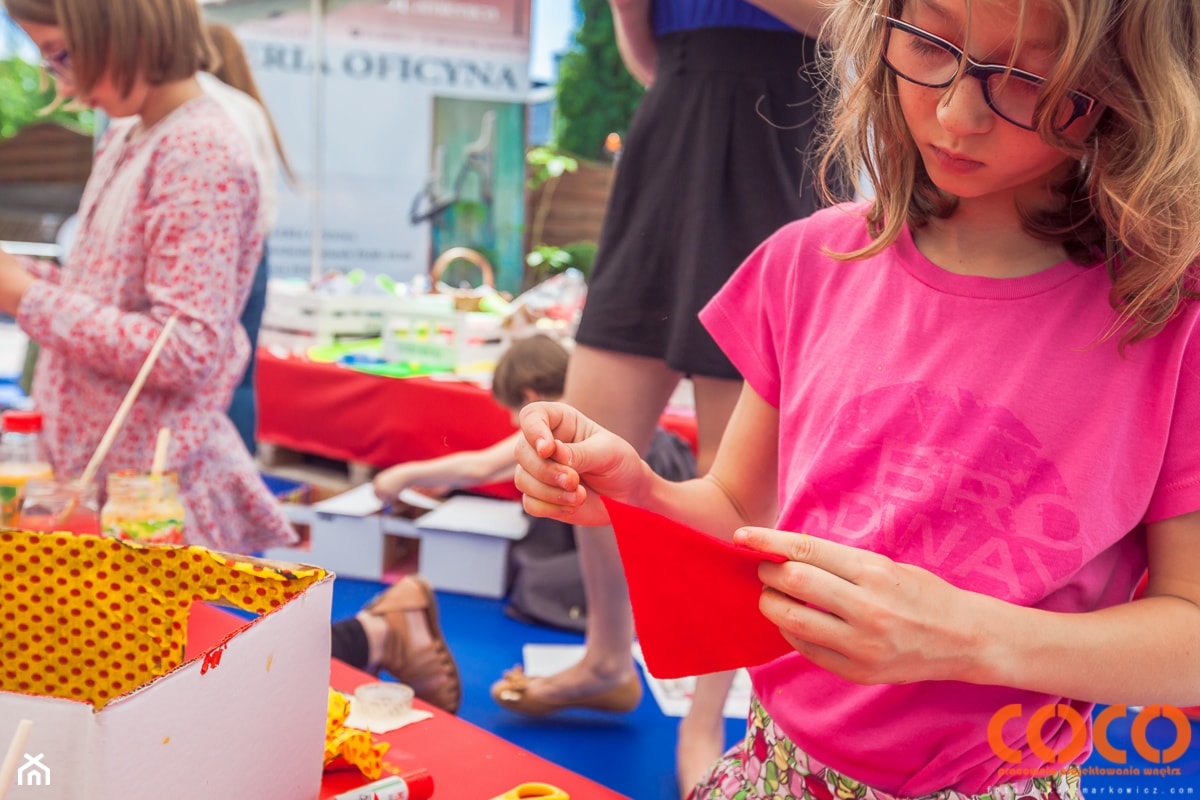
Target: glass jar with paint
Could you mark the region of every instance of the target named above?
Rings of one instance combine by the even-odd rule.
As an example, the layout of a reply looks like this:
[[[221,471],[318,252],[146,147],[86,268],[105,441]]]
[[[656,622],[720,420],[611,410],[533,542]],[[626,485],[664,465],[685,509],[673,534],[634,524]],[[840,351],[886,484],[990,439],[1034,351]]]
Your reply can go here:
[[[101,513],[101,526],[104,534],[122,539],[153,543],[182,544],[186,510],[179,495],[178,475],[172,471],[158,474],[123,471],[109,474],[106,481],[107,497]]]

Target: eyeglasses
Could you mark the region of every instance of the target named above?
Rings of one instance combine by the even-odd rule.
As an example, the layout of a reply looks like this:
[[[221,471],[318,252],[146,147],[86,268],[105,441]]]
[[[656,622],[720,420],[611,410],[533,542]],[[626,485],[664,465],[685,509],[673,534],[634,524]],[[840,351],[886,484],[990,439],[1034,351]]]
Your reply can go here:
[[[887,24],[881,57],[884,64],[897,76],[917,85],[933,88],[942,88],[950,85],[960,74],[980,80],[983,97],[989,108],[1004,120],[1026,130],[1036,130],[1035,109],[1045,78],[1005,65],[983,64],[975,61],[953,44],[920,28],[889,16],[879,15]],[[1077,119],[1090,113],[1096,103],[1095,98],[1075,90],[1068,90],[1060,105],[1052,111],[1055,129],[1062,132]]]
[[[65,47],[59,51],[43,58],[41,64],[44,69],[56,77],[65,80],[71,80],[72,76],[71,61],[69,53]]]

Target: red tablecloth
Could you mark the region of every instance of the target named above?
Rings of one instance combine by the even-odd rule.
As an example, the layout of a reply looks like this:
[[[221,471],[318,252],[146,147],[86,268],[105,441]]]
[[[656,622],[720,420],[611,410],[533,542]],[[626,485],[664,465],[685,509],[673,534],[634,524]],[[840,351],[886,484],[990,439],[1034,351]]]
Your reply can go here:
[[[509,411],[495,402],[488,391],[473,383],[444,381],[425,377],[399,379],[368,374],[335,364],[313,362],[299,358],[279,358],[259,348],[255,379],[258,408],[258,440],[333,459],[363,463],[382,468],[406,461],[427,459],[458,451],[485,448],[513,432]]]
[[[416,700],[416,705],[433,713],[433,718],[384,734],[377,734],[375,739],[391,743],[383,762],[403,774],[424,768],[433,776],[435,785],[434,800],[489,800],[526,781],[548,783],[563,789],[571,797],[592,800],[621,800],[624,796],[510,743],[454,716]],[[203,648],[217,644],[245,622],[237,616],[198,602],[192,608],[188,624],[189,648]],[[320,798],[330,798],[369,783],[359,771],[346,769],[325,773]],[[377,679],[331,658],[331,687],[351,694],[358,686]]]
[[[260,347],[255,377],[258,408],[258,441],[334,459],[363,463],[382,469],[406,461],[427,459],[450,453],[487,447],[513,432],[509,411],[494,401],[489,391],[475,384],[422,377],[401,379],[377,376],[333,364],[313,362],[302,358],[279,358]],[[668,414],[662,418],[663,425],[696,446],[695,420],[693,416]]]

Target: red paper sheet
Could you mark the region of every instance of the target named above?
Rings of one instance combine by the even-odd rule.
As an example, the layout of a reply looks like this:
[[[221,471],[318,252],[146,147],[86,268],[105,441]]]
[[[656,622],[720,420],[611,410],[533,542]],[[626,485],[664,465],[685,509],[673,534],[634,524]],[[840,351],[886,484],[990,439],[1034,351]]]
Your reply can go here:
[[[778,629],[759,612],[758,603],[762,587],[756,571],[763,560],[782,562],[784,558],[736,545],[651,512],[604,498],[613,526],[627,578],[636,630],[648,671],[659,679],[678,678],[762,664],[793,651]]]

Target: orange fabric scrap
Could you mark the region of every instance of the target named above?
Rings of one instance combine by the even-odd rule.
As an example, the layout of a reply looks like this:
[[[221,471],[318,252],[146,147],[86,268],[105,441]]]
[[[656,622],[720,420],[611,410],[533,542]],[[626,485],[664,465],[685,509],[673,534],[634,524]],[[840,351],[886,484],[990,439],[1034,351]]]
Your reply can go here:
[[[350,703],[348,697],[330,688],[324,761],[327,768],[340,757],[350,764],[356,767],[368,778],[372,780],[378,779],[382,772],[383,763],[382,758],[390,746],[387,742],[376,743],[372,741],[370,731],[347,727],[344,724],[350,713]]]

